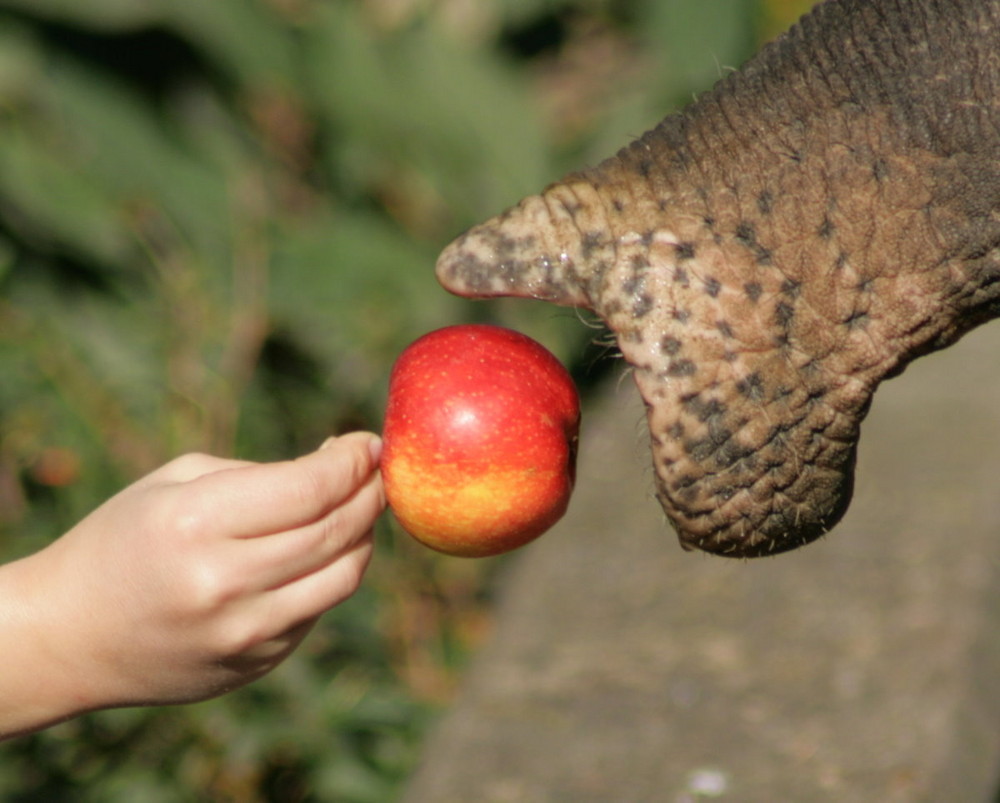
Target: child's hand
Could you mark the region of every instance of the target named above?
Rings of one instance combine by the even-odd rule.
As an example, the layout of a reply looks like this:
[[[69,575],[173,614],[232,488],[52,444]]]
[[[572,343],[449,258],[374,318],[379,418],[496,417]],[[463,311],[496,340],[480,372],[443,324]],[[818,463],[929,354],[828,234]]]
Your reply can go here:
[[[126,705],[177,703],[204,699],[238,687],[271,670],[293,650],[323,612],[348,598],[357,589],[371,554],[371,528],[385,504],[378,464],[379,442],[373,435],[357,433],[328,441],[319,451],[289,463],[254,464],[199,455],[182,456],[129,486],[40,553],[0,568],[0,637],[5,655],[0,680],[0,736],[38,727],[87,710]]]

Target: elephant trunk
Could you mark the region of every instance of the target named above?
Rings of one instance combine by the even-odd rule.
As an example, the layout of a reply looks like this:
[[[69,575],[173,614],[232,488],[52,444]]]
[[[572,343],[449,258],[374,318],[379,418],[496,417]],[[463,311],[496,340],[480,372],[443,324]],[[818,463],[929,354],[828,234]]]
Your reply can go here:
[[[755,556],[791,549],[815,539],[837,522],[849,503],[859,427],[879,381],[901,371],[913,357],[948,344],[1000,310],[1000,1],[982,0],[830,2],[824,4],[682,114],[675,115],[596,168],[574,174],[465,234],[441,253],[437,275],[448,289],[469,296],[518,295],[594,309],[613,331],[647,405],[659,499],[685,546],[736,556]]]

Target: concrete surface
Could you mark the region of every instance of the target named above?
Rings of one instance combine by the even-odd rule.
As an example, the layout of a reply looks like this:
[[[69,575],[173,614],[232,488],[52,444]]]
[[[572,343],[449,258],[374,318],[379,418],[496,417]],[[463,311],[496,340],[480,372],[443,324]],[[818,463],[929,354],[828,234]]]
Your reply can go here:
[[[855,501],[845,520],[825,539],[791,554],[745,562],[682,552],[654,500],[640,406],[630,380],[609,389],[585,421],[577,494],[565,521],[516,557],[504,584],[496,631],[471,668],[464,691],[436,730],[405,797],[406,803],[597,801],[994,801],[1000,770],[1000,323],[982,328],[948,351],[922,359],[881,388],[863,430]]]

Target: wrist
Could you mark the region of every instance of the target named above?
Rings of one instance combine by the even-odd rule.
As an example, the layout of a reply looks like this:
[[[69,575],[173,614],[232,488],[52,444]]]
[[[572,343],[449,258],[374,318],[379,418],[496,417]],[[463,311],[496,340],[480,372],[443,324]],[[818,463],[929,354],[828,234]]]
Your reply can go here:
[[[46,550],[31,556],[0,566],[0,642],[11,646],[5,651],[4,670],[0,675],[0,740],[36,731],[103,706],[89,693],[85,668],[79,665],[70,641],[61,637],[70,624],[53,599],[57,583],[51,583],[52,573],[46,570]]]

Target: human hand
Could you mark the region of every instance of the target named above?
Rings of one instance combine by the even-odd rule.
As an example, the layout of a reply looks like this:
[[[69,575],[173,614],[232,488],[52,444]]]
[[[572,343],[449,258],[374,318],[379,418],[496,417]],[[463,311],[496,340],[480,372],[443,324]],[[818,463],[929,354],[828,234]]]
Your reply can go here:
[[[128,705],[180,703],[209,698],[245,684],[271,670],[295,648],[323,612],[348,598],[357,589],[372,552],[371,528],[385,505],[378,465],[379,441],[365,432],[329,440],[319,451],[288,463],[257,464],[193,454],[176,459],[124,489],[46,549],[0,569],[0,639],[8,644],[0,686],[0,736],[31,729],[89,710]]]

